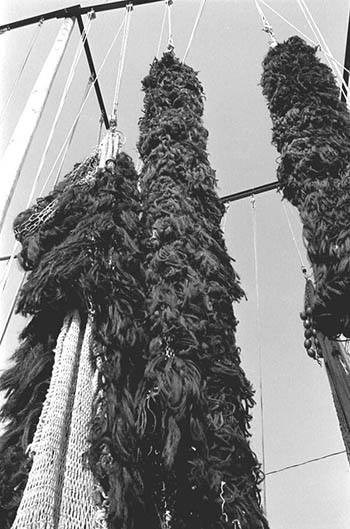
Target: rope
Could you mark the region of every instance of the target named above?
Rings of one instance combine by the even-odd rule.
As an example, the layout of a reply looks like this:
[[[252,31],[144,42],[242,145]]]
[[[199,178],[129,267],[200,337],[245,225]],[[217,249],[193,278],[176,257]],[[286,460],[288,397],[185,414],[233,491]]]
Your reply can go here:
[[[0,339],[0,347],[6,334],[9,324],[14,312],[16,305],[18,296],[21,289],[23,285],[25,280],[26,274],[23,274],[23,275],[14,295],[7,315]]]
[[[167,11],[168,17],[168,49],[174,49],[174,44],[172,28],[172,12],[171,7],[173,3],[173,0],[166,0]]]
[[[317,33],[322,44],[324,48],[332,59],[334,60],[334,57],[331,51],[316,22],[310,10],[307,5],[305,0],[299,0],[304,9],[303,9],[307,14],[316,31],[316,35]],[[334,67],[339,77],[339,80],[342,81],[343,77],[342,73],[338,67],[337,64],[334,64]]]
[[[69,139],[71,133],[76,124],[79,119],[82,112],[88,99],[92,89],[103,67],[104,66],[117,39],[124,26],[125,19],[124,19],[116,33],[116,34],[102,62],[96,74],[96,78],[92,82],[87,95],[79,111],[76,116],[70,129],[68,132],[64,141],[47,178],[50,178],[62,154]]]
[[[104,122],[103,115],[101,115],[99,121],[99,128],[97,141],[97,145],[99,145],[101,143],[102,133],[103,124]]]
[[[295,235],[288,213],[286,205],[284,201],[282,201],[282,204],[283,208],[286,218],[291,236],[298,255],[299,257],[301,268],[302,274],[303,272],[304,277],[307,277],[307,267],[304,265],[303,258],[302,254]]]
[[[27,203],[26,209],[30,206],[35,192],[36,186],[42,171],[46,158],[49,148],[50,148],[54,133],[64,105],[75,74],[78,63],[84,48],[84,44],[87,39],[89,33],[91,28],[91,19],[90,17],[87,29],[84,32],[83,38],[79,41],[75,55],[68,75],[60,101],[45,147],[40,162],[31,192],[30,196]]]
[[[124,23],[124,30],[122,40],[118,70],[117,74],[117,78],[114,97],[112,110],[112,114],[115,118],[117,115],[117,110],[119,101],[121,82],[125,64],[125,59],[130,28],[131,13],[133,9],[132,4],[126,5],[126,17]]]
[[[36,42],[40,32],[42,26],[45,19],[41,19],[38,24],[37,30],[32,37],[31,41],[29,45],[29,48],[22,65],[18,75],[13,85],[7,100],[1,112],[0,117],[0,122],[1,122],[14,95],[16,89],[21,78],[26,65],[30,57],[33,48]]]
[[[347,94],[344,88],[343,77],[338,67],[334,62],[334,58],[327,44],[309,10],[304,1],[305,0],[297,0],[299,6],[319,46],[322,50],[322,46],[327,51],[327,55],[325,55],[326,60],[329,66],[332,70],[336,78],[337,83],[346,99],[347,99]]]
[[[69,139],[62,156],[60,165],[53,185],[54,186],[56,185],[61,175],[62,169],[65,161],[75,133],[77,126],[79,122],[79,118],[78,118],[69,136]],[[93,79],[90,75],[79,107],[79,111],[87,95],[91,85],[93,81]],[[47,184],[47,179],[40,193],[40,196],[42,196],[44,190]],[[102,120],[103,122],[103,117]]]
[[[251,198],[252,221],[253,229],[254,262],[255,274],[256,301],[257,315],[257,324],[258,346],[259,372],[259,386],[260,398],[261,420],[261,429],[262,431],[261,436],[262,458],[262,468],[264,475],[266,466],[265,447],[264,415],[263,383],[262,355],[261,340],[261,329],[260,306],[259,276],[258,261],[257,238],[256,206],[254,194]],[[263,504],[265,515],[267,512],[267,504],[266,483],[264,480],[263,485]]]
[[[6,287],[7,283],[10,273],[11,268],[16,257],[17,252],[19,249],[19,242],[15,241],[9,260],[7,261],[5,269],[3,274],[1,278],[0,289],[0,293],[2,293]]]
[[[162,21],[160,34],[158,44],[156,58],[159,59],[160,54],[160,50],[164,32],[166,18],[167,14],[168,4],[168,0],[165,0],[165,4],[163,16]]]
[[[346,453],[346,450],[342,450],[342,451],[330,453],[320,457],[312,459],[299,463],[287,466],[280,469],[275,470],[267,472],[264,476],[267,476],[283,472],[287,470],[299,467],[304,466],[310,463],[316,462],[332,457],[342,454]]]
[[[313,40],[301,30],[293,24],[282,15],[263,0],[259,0],[259,2],[268,8],[277,16],[296,31],[298,33],[307,41],[313,45],[318,47],[318,43]],[[330,56],[321,46],[320,48],[320,52],[321,50],[324,55],[331,57],[329,58],[335,62],[335,63],[343,68],[343,66],[341,62],[336,59],[332,56]],[[346,71],[350,74],[350,70],[346,68],[343,69]]]
[[[184,63],[186,59],[193,41],[196,31],[198,26],[205,6],[206,0],[201,0],[201,1],[197,15],[192,31],[182,62]]]
[[[270,47],[274,47],[277,45],[277,41],[275,36],[273,30],[272,26],[269,23],[261,7],[258,2],[258,0],[255,0],[255,5],[261,18],[263,25],[263,31],[267,33],[270,37],[271,39],[270,43]]]

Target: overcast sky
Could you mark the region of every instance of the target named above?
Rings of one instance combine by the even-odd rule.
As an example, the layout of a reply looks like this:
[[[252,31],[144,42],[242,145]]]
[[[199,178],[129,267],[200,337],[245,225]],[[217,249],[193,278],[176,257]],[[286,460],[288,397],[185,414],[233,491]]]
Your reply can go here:
[[[237,339],[242,349],[242,363],[257,392],[255,400],[260,401],[259,349],[262,357],[265,455],[267,472],[344,449],[324,369],[308,358],[303,347],[303,326],[298,314],[303,305],[304,280],[300,270],[300,260],[290,232],[279,194],[273,191],[256,197],[255,210],[257,230],[258,279],[256,286],[253,236],[253,216],[250,198],[232,204],[225,219],[226,242],[249,299],[234,308],[239,320]],[[268,49],[267,37],[261,30],[261,22],[253,0],[208,0],[187,60],[199,73],[206,95],[205,124],[209,131],[209,148],[211,163],[217,171],[220,196],[275,180],[277,151],[271,146],[271,123],[259,85],[261,62]],[[267,477],[267,511],[272,529],[346,529],[350,519],[350,474],[346,456],[341,455]],[[160,3],[137,7],[133,12],[120,98],[118,122],[127,138],[125,149],[136,161],[137,121],[141,114],[142,96],[140,85],[157,50],[164,5]],[[11,226],[14,216],[24,208],[79,39],[79,32],[76,26],[52,90],[36,136],[22,173],[1,241],[1,256],[10,253],[13,245]],[[59,29],[61,21],[53,20],[43,24],[28,63],[1,127],[0,155],[5,148],[41,67]],[[306,0],[335,58],[343,63],[349,6],[347,0]],[[0,35],[1,109],[10,91],[37,27],[32,26]],[[74,120],[89,76],[86,60],[82,55],[41,179],[43,183]],[[89,154],[98,140],[99,112],[95,96],[92,92],[78,126],[65,166],[66,170]],[[103,60],[124,15],[123,9],[99,14],[92,24],[89,39],[97,70]],[[175,0],[172,12],[173,34],[176,52],[182,57],[187,45],[200,0]],[[0,10],[1,24],[71,5],[61,0],[2,0]],[[119,38],[100,76],[101,89],[109,112],[113,98],[120,48]],[[295,0],[266,0],[274,9],[308,36],[312,34]],[[1,367],[15,347],[17,335],[24,322],[17,317],[12,322],[0,353]],[[297,32],[266,8],[266,13],[279,41]],[[262,433],[260,408],[258,404],[254,413],[252,443],[261,460]],[[19,275],[15,265],[3,299],[2,316],[4,321]],[[299,220],[289,205],[287,209],[303,259],[306,264]],[[257,309],[256,289],[261,300]],[[258,318],[262,323],[258,333]],[[166,46],[166,34],[162,48]]]

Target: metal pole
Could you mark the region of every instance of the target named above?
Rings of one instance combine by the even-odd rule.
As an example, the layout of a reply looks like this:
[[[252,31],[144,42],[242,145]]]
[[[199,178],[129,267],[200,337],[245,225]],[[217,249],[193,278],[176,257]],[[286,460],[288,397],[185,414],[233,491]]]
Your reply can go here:
[[[68,18],[63,21],[54,44],[45,62],[29,97],[25,107],[6,150],[0,163],[1,184],[0,203],[0,230],[2,229],[5,217],[15,189],[24,161],[40,119],[52,85],[74,26],[74,19]]]

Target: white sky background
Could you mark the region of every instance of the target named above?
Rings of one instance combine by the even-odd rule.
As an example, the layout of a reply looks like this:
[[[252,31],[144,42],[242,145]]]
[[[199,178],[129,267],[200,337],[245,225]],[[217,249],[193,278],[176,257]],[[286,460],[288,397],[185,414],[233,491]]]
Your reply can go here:
[[[227,244],[249,300],[234,308],[240,322],[237,339],[242,349],[242,363],[257,392],[255,399],[259,402],[259,348],[262,355],[266,471],[342,450],[343,446],[324,369],[308,358],[303,347],[303,326],[298,314],[303,305],[304,280],[300,271],[299,258],[289,231],[279,195],[274,191],[256,197],[257,242],[258,256],[261,336],[258,332],[251,205],[249,199],[233,203],[226,218],[225,231]],[[209,150],[213,167],[217,170],[220,196],[275,180],[277,151],[271,146],[271,122],[260,88],[261,62],[269,47],[253,0],[208,0],[187,61],[198,71],[206,93],[205,124],[210,133]],[[350,520],[350,472],[345,454],[267,477],[267,508],[271,529],[346,529]],[[120,95],[119,125],[127,137],[126,150],[136,161],[137,121],[141,114],[142,96],[140,85],[156,52],[164,7],[162,3],[136,7],[132,15],[130,37]],[[79,32],[76,26],[50,96],[30,153],[25,164],[1,242],[1,255],[10,254],[14,239],[10,229],[14,216],[24,208],[40,159],[79,38]],[[60,26],[60,21],[54,20],[44,24],[31,57],[2,126],[0,153],[4,150],[32,87]],[[343,63],[349,6],[346,0],[306,0],[334,56]],[[11,89],[36,28],[32,26],[0,35],[1,109]],[[83,54],[41,179],[43,183],[74,119],[89,76],[86,60]],[[81,119],[65,165],[66,170],[89,154],[97,142],[99,112],[93,91]],[[98,14],[92,25],[89,40],[97,70],[124,16],[124,10]],[[0,9],[0,24],[68,6],[75,2],[57,0],[3,0]],[[173,8],[173,34],[177,53],[182,58],[199,6],[199,0],[175,0]],[[120,47],[120,39],[99,78],[107,109],[112,104]],[[311,32],[295,0],[266,0],[286,18],[312,38]],[[16,345],[16,336],[24,322],[17,317],[11,324],[0,354],[3,366]],[[265,8],[278,40],[282,40],[296,32]],[[261,414],[258,404],[254,412],[252,445],[261,458]],[[19,275],[16,265],[3,297],[2,318],[6,315]],[[298,242],[304,256],[300,224],[292,208],[287,207]]]

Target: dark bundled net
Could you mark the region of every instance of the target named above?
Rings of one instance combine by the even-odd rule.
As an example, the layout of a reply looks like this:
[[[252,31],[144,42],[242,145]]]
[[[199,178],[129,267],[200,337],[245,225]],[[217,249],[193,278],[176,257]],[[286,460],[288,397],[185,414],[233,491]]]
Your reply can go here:
[[[349,225],[350,191],[350,118],[345,104],[339,100],[339,90],[331,70],[316,57],[317,48],[310,47],[299,37],[294,36],[270,50],[263,62],[262,89],[267,100],[273,124],[273,142],[280,154],[277,175],[285,198],[298,208],[303,225],[303,232],[308,254],[315,275],[315,296],[313,308],[313,318],[316,327],[330,337],[343,333],[350,337],[350,230]]]
[[[143,316],[143,275],[140,269],[141,255],[138,247],[140,206],[137,188],[137,175],[131,159],[122,152],[108,169],[96,169],[96,160],[75,170],[47,197],[19,216],[15,223],[15,230],[23,248],[21,255],[25,268],[31,270],[19,296],[18,309],[23,315],[35,315],[24,336],[25,342],[14,357],[15,365],[1,376],[1,389],[6,389],[9,397],[2,413],[4,418],[9,420],[1,441],[3,448],[0,475],[0,504],[7,510],[11,486],[14,493],[8,519],[18,505],[30,465],[29,459],[25,454],[27,446],[31,441],[51,376],[53,360],[53,348],[65,314],[77,308],[84,319],[89,310],[94,312],[94,349],[92,361],[99,370],[98,392],[95,398],[90,438],[91,448],[88,455],[91,467],[104,492],[96,501],[109,501],[109,522],[121,521],[126,527],[127,509],[125,499],[127,495],[132,504],[138,505],[139,501],[134,499],[139,482],[136,466],[135,429],[133,414],[133,399],[138,373],[143,373],[141,320]],[[54,206],[48,216],[32,230],[37,218],[54,201]]]
[[[267,527],[260,505],[259,484],[261,477],[259,466],[248,442],[250,410],[253,405],[253,391],[240,365],[240,352],[235,342],[236,321],[232,309],[232,302],[240,300],[244,295],[226,250],[220,225],[224,209],[217,196],[215,172],[210,167],[206,150],[208,134],[202,123],[203,105],[203,90],[195,72],[176,58],[172,52],[167,52],[160,61],[154,60],[149,74],[144,80],[144,115],[140,121],[139,151],[144,163],[141,178],[144,226],[146,231],[145,262],[147,301],[147,318],[145,326],[149,341],[144,378],[137,394],[138,415],[148,527],[199,529],[238,527],[249,529]]]

